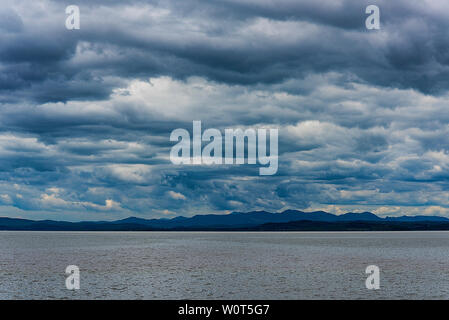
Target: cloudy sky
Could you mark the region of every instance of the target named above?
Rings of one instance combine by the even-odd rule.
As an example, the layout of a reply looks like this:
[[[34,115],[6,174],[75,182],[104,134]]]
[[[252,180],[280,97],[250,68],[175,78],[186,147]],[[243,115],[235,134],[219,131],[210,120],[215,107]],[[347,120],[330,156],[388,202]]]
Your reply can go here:
[[[2,0],[0,14],[0,216],[40,219],[81,220],[117,219],[133,215],[147,218],[257,210],[281,211],[285,209],[324,210],[335,213],[369,210],[380,215],[427,214],[449,216],[449,2],[444,0],[408,1],[314,0],[196,0],[162,1],[116,0],[40,1]],[[171,131],[177,128],[191,129],[193,120],[201,120],[205,129],[279,127],[279,170],[275,176],[258,176],[258,165],[222,166],[175,166],[169,160]],[[67,31],[65,7],[71,4],[79,5],[82,28]],[[365,8],[371,4],[378,5],[381,15],[381,30],[367,30]]]

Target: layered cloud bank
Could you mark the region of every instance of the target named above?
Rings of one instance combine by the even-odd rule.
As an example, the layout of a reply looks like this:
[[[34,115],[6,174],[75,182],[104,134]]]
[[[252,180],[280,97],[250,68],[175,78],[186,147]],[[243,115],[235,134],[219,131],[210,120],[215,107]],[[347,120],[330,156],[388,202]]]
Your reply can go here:
[[[423,1],[419,3],[378,1],[374,3],[355,1],[220,1],[78,1],[81,13],[81,29],[68,31],[64,26],[66,4],[50,1],[6,1],[0,10],[0,215],[71,220],[88,219],[115,219],[126,216],[158,217],[216,212],[263,210],[278,211],[288,208],[311,210],[319,209],[339,213],[357,210],[374,212],[381,216],[400,214],[449,215],[449,142],[448,47],[449,7],[445,1]],[[170,161],[170,132],[177,128],[190,128],[196,119],[210,129],[279,127],[279,166],[276,176],[258,176],[258,165],[229,165],[174,166]],[[366,30],[364,9],[369,4],[379,5],[382,17],[380,30]]]

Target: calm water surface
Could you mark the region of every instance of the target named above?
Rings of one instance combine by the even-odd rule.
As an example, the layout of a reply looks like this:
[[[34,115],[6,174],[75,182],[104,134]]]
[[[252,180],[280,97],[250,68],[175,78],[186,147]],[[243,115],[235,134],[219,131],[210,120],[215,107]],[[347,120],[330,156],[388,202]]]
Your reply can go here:
[[[0,232],[0,299],[336,299],[449,299],[449,232],[293,232],[289,233],[189,232]],[[69,265],[78,265],[81,271],[81,290],[71,292],[65,288],[65,268]],[[376,291],[365,289],[365,267],[374,264],[381,268],[381,289]]]

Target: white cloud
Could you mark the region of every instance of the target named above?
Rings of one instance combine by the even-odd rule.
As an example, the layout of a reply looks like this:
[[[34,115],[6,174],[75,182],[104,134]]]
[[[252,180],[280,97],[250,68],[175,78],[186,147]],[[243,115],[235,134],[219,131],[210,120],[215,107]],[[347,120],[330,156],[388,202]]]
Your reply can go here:
[[[186,197],[182,194],[178,192],[170,191],[168,191],[168,195],[173,199],[178,200],[186,200]]]
[[[7,194],[2,194],[0,195],[0,199],[2,203],[2,204],[6,204],[7,205],[12,204],[12,200],[10,196]]]

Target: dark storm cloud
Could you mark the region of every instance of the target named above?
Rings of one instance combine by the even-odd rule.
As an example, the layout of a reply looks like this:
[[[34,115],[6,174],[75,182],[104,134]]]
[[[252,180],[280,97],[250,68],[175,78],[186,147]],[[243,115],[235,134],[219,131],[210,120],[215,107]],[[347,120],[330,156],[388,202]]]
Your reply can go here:
[[[325,1],[198,1],[83,1],[77,1],[81,11],[81,30],[65,30],[65,3],[54,1],[9,1],[0,10],[0,214],[9,215],[12,209],[39,217],[78,219],[111,219],[132,215],[155,217],[231,211],[302,209],[324,209],[339,213],[364,208],[383,214],[420,213],[417,208],[429,206],[425,214],[449,214],[448,173],[449,169],[448,122],[449,41],[446,34],[449,24],[449,6],[443,1]],[[279,127],[279,169],[275,176],[259,177],[257,165],[227,166],[174,166],[169,162],[170,132],[179,127],[192,132],[192,120],[202,120],[203,129]],[[365,30],[365,7],[370,4],[379,5],[381,12],[381,30]]]
[[[232,84],[278,83],[290,78],[303,78],[308,74],[333,72],[349,74],[364,82],[387,87],[412,88],[427,93],[442,93],[448,85],[448,41],[445,35],[448,25],[447,15],[435,5],[412,4],[406,1],[377,1],[373,3],[365,1],[204,1],[191,0],[187,1],[147,2],[132,1],[122,2],[107,2],[108,8],[101,2],[80,2],[82,26],[80,30],[69,31],[64,28],[65,8],[61,2],[47,1],[44,7],[21,2],[2,9],[1,15],[5,17],[2,23],[0,61],[2,69],[1,86],[2,101],[14,96],[27,98],[38,102],[86,99],[105,99],[113,88],[120,86],[122,82],[107,77],[142,78],[165,75],[181,79],[194,75]],[[369,31],[364,28],[365,9],[368,4],[376,4],[381,8],[382,26],[380,31]]]

